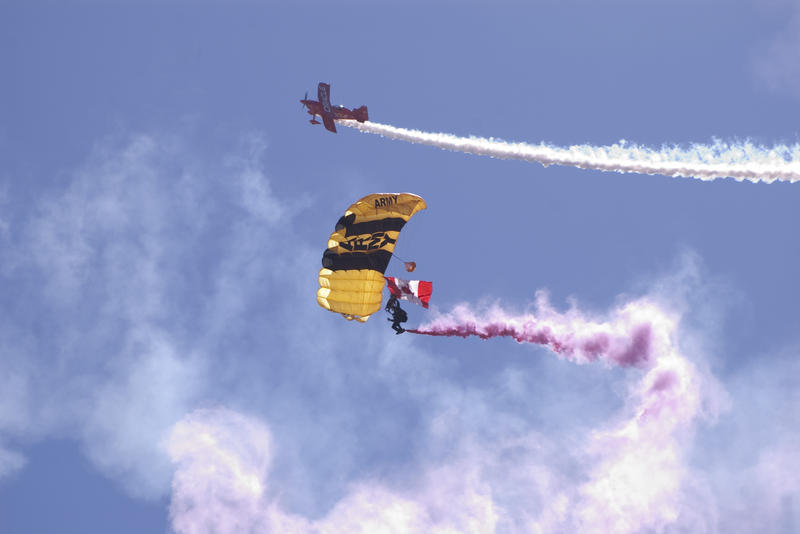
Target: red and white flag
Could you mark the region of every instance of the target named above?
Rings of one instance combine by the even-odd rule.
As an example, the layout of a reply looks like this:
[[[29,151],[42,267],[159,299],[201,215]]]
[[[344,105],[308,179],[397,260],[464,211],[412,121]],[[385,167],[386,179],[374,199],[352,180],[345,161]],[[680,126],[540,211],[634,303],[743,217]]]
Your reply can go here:
[[[432,292],[432,282],[416,280],[408,280],[386,276],[388,288],[391,294],[401,300],[407,300],[428,308],[430,299]]]

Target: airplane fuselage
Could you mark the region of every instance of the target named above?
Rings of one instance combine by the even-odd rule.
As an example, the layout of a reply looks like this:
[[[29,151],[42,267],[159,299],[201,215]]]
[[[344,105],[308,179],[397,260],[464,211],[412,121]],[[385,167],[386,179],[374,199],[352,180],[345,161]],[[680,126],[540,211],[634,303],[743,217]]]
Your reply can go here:
[[[318,116],[322,117],[329,114],[334,120],[344,119],[347,120],[356,120],[363,123],[367,118],[362,116],[358,109],[354,110],[351,110],[342,106],[331,106],[330,112],[326,112],[318,101],[304,99],[299,101],[308,109],[307,113],[313,116]]]

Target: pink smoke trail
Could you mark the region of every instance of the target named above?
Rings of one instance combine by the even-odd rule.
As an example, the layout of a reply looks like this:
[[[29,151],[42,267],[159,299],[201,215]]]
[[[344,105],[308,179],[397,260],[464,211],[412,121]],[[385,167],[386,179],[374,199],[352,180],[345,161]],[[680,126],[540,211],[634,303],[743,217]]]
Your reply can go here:
[[[457,307],[452,313],[438,317],[430,323],[406,332],[422,335],[466,338],[472,336],[487,339],[499,337],[509,337],[520,343],[528,343],[546,346],[559,355],[575,362],[586,363],[601,360],[607,363],[625,367],[645,367],[653,361],[654,327],[665,320],[663,313],[652,306],[642,302],[632,303],[618,313],[622,321],[610,322],[594,322],[581,318],[576,311],[566,314],[557,314],[547,305],[545,296],[539,295],[539,306],[542,317],[528,316],[511,316],[495,307],[488,316],[478,317],[464,305]]]

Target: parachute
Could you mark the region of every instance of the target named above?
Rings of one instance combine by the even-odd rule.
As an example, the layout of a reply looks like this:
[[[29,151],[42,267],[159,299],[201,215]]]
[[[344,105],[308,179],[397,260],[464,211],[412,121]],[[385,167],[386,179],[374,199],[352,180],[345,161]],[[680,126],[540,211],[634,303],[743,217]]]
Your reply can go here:
[[[425,201],[419,196],[409,193],[379,193],[369,195],[352,204],[336,224],[322,258],[322,268],[319,273],[319,288],[317,292],[317,302],[324,308],[343,315],[346,319],[364,322],[381,307],[383,289],[386,282],[383,275],[392,256],[400,231],[413,215],[426,208]]]

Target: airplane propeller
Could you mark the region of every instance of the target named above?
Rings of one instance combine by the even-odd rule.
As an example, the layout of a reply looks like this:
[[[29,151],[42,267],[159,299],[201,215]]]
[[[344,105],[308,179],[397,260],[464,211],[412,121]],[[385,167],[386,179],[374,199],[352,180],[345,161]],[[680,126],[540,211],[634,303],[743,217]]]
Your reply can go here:
[[[303,100],[308,100],[308,93],[306,90],[305,95]],[[305,104],[301,101],[301,109],[303,109],[305,108]]]

